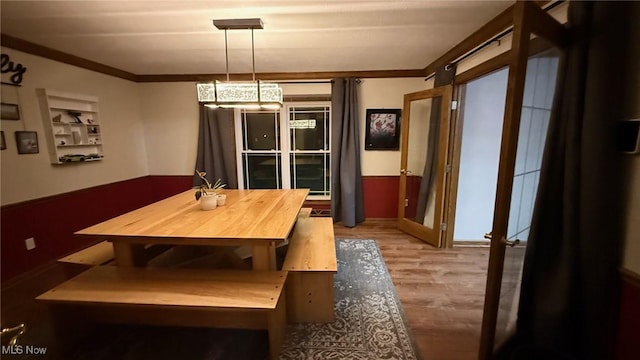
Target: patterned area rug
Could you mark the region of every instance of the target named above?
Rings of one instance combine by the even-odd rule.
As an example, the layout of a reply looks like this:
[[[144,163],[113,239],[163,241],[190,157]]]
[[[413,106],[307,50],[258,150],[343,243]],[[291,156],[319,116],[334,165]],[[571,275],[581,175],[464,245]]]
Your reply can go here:
[[[335,310],[335,322],[327,324],[295,324],[290,326],[281,359],[315,359],[319,360],[334,359],[346,360],[395,359],[417,359],[417,354],[410,334],[405,323],[403,312],[392,282],[375,240],[336,240],[336,247],[338,262],[338,271],[334,282],[336,299]]]
[[[281,355],[281,360],[358,360],[362,359],[373,360],[391,359],[398,360],[415,360],[419,358],[411,336],[405,322],[404,315],[394,287],[377,244],[374,240],[345,240],[337,239],[336,244],[338,263],[338,272],[335,278],[335,321],[328,324],[290,324]],[[214,360],[231,359],[236,360],[268,358],[268,344],[266,331],[161,327],[122,325],[103,325],[68,358],[73,359],[111,360],[118,359],[161,359]]]

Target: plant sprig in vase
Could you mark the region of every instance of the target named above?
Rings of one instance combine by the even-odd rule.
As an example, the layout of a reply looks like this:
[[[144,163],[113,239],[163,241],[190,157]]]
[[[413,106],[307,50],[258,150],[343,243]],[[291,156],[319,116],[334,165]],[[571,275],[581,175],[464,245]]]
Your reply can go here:
[[[196,191],[195,196],[196,200],[199,200],[202,195],[217,194],[220,190],[226,186],[226,184],[222,183],[221,179],[217,179],[213,186],[206,178],[206,172],[201,172],[196,169],[195,172],[203,181],[198,191]]]

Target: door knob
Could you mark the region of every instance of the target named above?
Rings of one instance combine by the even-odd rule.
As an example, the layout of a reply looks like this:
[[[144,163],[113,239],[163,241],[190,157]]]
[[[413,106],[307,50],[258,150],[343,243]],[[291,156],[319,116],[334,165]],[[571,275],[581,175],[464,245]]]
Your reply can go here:
[[[402,169],[400,171],[401,174],[411,174],[412,172],[410,170]]]
[[[519,244],[520,242],[519,238],[512,241],[508,240],[503,237],[501,240],[506,246],[513,247]]]
[[[484,234],[484,238],[490,240],[492,239],[492,232],[489,232]]]

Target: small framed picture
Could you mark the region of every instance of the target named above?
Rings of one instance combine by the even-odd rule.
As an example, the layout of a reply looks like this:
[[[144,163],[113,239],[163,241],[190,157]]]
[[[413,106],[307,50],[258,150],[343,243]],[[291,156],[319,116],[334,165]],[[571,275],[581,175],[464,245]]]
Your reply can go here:
[[[8,147],[6,147],[6,143],[4,131],[0,131],[0,150],[4,150]]]
[[[3,120],[20,120],[20,112],[18,104],[0,103],[0,118]]]
[[[39,153],[38,139],[36,131],[16,131],[15,134],[16,142],[18,150],[18,154],[34,154]]]
[[[365,150],[399,150],[400,138],[400,127],[401,109],[366,109],[366,123]]]

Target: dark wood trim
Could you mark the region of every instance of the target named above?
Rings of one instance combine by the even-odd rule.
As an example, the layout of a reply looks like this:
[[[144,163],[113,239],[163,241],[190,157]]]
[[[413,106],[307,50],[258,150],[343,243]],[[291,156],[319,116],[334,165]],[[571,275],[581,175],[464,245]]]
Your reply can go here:
[[[463,105],[465,101],[466,89],[466,84],[456,85],[454,91],[454,98],[458,103],[457,110],[453,111],[451,117],[451,133],[449,157],[449,163],[451,167],[451,171],[449,175],[450,180],[446,191],[448,198],[445,205],[447,229],[445,232],[445,247],[450,248],[454,246],[455,217],[457,205],[458,186],[459,182],[460,164],[461,150],[464,119],[464,110]]]
[[[532,4],[529,4],[528,15],[530,17],[529,21],[531,25],[531,32],[551,42],[557,47],[564,48],[569,42],[570,37],[568,29],[557,21],[545,11],[538,7]]]
[[[465,83],[485,75],[509,65],[511,54],[511,50],[508,50],[466,71],[456,75],[455,84],[460,84]],[[535,55],[552,48],[552,45],[544,39],[539,37],[530,40],[529,51],[529,56]]]
[[[427,76],[435,72],[436,69],[453,61],[479,46],[491,37],[512,26],[513,22],[513,18],[514,6],[512,5],[473,33],[433,62],[424,69],[424,76]]]
[[[267,81],[286,80],[308,80],[321,79],[346,78],[350,77],[359,78],[390,78],[413,77],[424,77],[424,72],[419,68],[414,70],[382,70],[360,71],[317,72],[296,72],[264,73],[257,73],[255,78]],[[137,75],[137,82],[203,82],[217,80],[226,80],[226,74],[159,74],[155,75]],[[252,80],[252,74],[230,74],[230,79],[240,81]]]
[[[434,73],[437,68],[450,63],[472,51],[480,46],[492,37],[513,26],[514,5],[512,5],[466,38],[430,64],[424,70],[424,76],[429,76]],[[552,2],[548,0],[541,0],[539,1],[533,1],[530,5],[545,13],[541,8]]]
[[[1,46],[75,66],[135,82],[195,82],[219,80],[226,80],[226,74],[152,74],[138,75],[73,55],[4,34],[0,34]],[[257,73],[256,78],[262,80],[303,80],[330,79],[343,77],[366,78],[391,78],[414,77],[424,77],[424,69],[410,69],[406,70],[374,70],[352,71],[304,72],[289,72]],[[253,75],[249,73],[242,74],[230,74],[230,79],[241,81],[252,80]]]
[[[0,34],[0,42],[3,47],[7,47],[19,51],[53,60],[89,70],[109,75],[123,79],[136,82],[137,75],[109,66],[47,47],[30,42],[4,34]]]
[[[509,68],[505,109],[502,133],[496,195],[488,271],[479,353],[478,358],[482,360],[491,359],[494,346],[505,254],[505,245],[501,240],[507,237],[507,230],[519,131],[520,119],[523,100],[525,78],[529,51],[528,47],[529,43],[530,29],[527,14],[530,7],[528,3],[523,1],[518,1],[514,8],[514,27]]]
[[[511,51],[509,50],[494,57],[468,70],[456,75],[455,80],[455,84],[465,84],[480,77],[490,73],[504,67],[509,65],[510,60],[511,56]]]
[[[640,274],[625,268],[620,268],[619,270],[623,281],[626,282],[635,287],[640,288]]]
[[[325,95],[286,95],[283,97],[283,101],[286,102],[312,102],[331,101],[331,97],[330,93]]]

